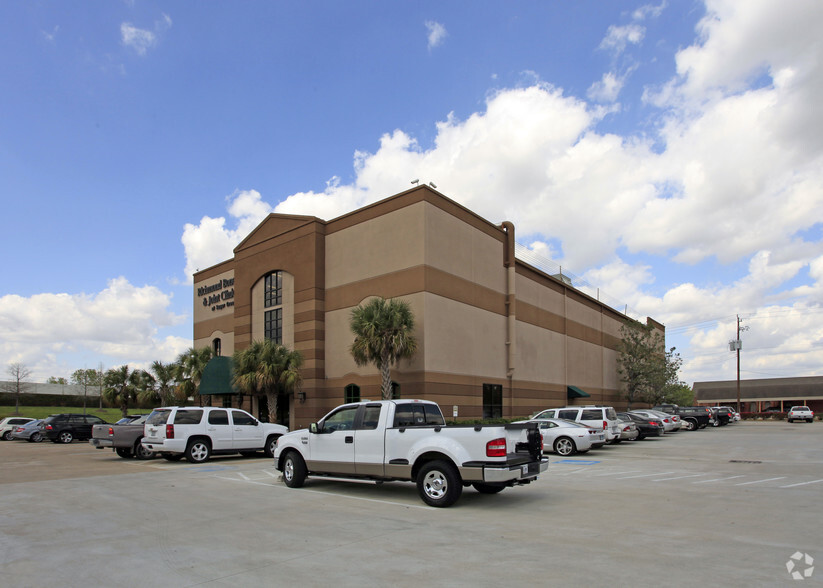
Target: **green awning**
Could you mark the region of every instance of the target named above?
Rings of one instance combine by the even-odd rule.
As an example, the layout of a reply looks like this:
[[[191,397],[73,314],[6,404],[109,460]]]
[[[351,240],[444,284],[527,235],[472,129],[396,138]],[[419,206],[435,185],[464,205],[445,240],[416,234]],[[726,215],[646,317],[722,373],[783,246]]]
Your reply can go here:
[[[232,385],[233,365],[230,357],[217,356],[211,359],[206,366],[202,375],[198,392],[202,395],[215,395],[236,394],[237,390]]]
[[[570,385],[567,388],[567,399],[582,398],[586,398],[590,397],[590,395],[578,387]]]

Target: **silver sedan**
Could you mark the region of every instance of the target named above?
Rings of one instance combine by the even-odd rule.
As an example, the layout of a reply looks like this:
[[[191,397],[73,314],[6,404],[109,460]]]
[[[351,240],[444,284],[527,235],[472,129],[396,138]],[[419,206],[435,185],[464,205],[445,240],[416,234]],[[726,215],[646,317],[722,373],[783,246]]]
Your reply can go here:
[[[593,444],[604,444],[604,434],[601,430],[568,420],[551,418],[552,419],[535,419],[521,422],[539,422],[540,431],[543,436],[544,452],[551,451],[561,456],[566,456],[589,451]]]

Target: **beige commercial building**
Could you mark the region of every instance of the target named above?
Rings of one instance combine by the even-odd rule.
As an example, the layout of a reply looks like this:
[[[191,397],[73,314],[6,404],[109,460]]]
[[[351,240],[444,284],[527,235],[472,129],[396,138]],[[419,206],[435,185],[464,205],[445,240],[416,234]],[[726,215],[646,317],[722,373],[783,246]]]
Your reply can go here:
[[[415,315],[418,352],[411,360],[400,362],[391,373],[397,397],[436,400],[449,418],[456,409],[459,418],[526,416],[538,410],[576,402],[625,406],[620,391],[616,347],[625,315],[515,257],[515,228],[511,223],[493,224],[428,187],[419,186],[330,221],[306,216],[270,214],[235,249],[233,258],[195,274],[194,345],[211,347],[223,358],[267,336],[301,352],[304,358],[302,387],[297,395],[281,399],[279,420],[294,428],[304,426],[346,400],[380,398],[380,375],[374,366],[357,367],[349,350],[354,337],[348,325],[352,309],[372,297],[399,298],[409,303]],[[211,402],[245,406],[262,416],[265,399],[234,396],[227,385],[215,387],[213,381],[206,391],[223,396]],[[648,318],[662,333],[664,326]]]

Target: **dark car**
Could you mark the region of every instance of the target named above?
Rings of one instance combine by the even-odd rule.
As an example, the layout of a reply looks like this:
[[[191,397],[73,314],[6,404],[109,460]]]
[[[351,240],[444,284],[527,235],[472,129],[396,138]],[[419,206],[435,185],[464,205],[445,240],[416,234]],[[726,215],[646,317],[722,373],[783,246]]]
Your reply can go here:
[[[727,425],[733,418],[731,409],[727,407],[710,407],[712,411],[714,418],[712,424],[714,427]]]
[[[66,413],[62,414],[49,415],[40,425],[40,429],[43,435],[55,443],[70,443],[75,439],[86,440],[91,438],[93,425],[100,424],[107,424],[105,420],[95,415],[89,414],[83,414]]]
[[[652,436],[663,436],[665,429],[663,422],[661,420],[646,418],[636,414],[628,412],[624,413],[618,413],[618,417],[625,420],[631,420],[635,422],[638,432],[637,440]]]
[[[682,422],[687,430],[695,430],[699,428],[706,428],[711,422],[712,416],[712,412],[709,407],[693,406],[680,406],[673,404],[662,404],[653,407],[653,410],[661,411],[670,414],[680,416]]]

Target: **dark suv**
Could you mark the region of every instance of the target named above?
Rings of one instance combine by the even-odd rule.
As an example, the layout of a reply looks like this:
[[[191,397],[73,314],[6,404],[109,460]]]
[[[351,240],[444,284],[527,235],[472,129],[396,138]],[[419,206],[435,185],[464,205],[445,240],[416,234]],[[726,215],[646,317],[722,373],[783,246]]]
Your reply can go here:
[[[86,440],[91,438],[92,434],[92,426],[98,424],[107,424],[107,422],[100,417],[90,414],[79,414],[66,413],[48,416],[40,425],[40,429],[44,436],[48,438],[55,443],[70,443],[75,439]]]

